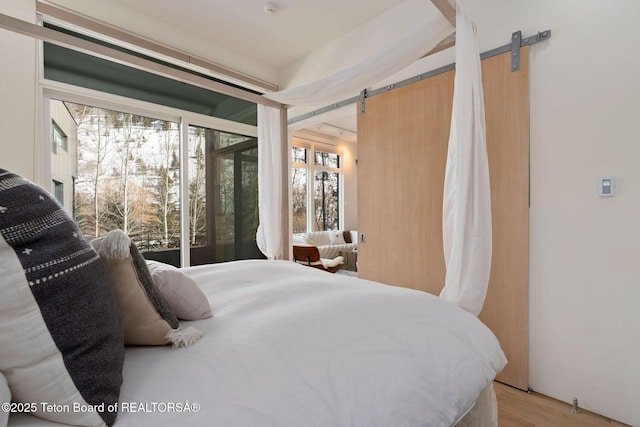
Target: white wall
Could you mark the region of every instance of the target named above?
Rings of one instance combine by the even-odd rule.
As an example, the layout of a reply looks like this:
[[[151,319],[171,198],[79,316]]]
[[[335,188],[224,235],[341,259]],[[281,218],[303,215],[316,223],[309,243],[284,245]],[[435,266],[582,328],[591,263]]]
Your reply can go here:
[[[640,56],[635,45],[640,39],[640,3],[636,0],[539,0],[461,0],[469,15],[476,22],[481,52],[509,43],[512,31],[522,30],[525,37],[551,28],[553,38],[532,47],[530,56],[531,158],[530,259],[530,387],[536,391],[567,402],[577,398],[581,407],[632,425],[640,425],[640,369],[637,365],[640,358],[640,139]],[[327,64],[326,51],[339,46],[341,58],[350,47],[355,56],[374,49],[365,33],[376,34],[377,27],[358,28],[357,44],[345,38],[300,61],[298,69],[287,69],[286,81],[305,81],[307,70]],[[393,82],[451,62],[454,54],[452,49],[421,61],[388,81]],[[597,192],[597,179],[601,176],[616,177],[617,192],[614,198],[599,198]],[[407,0],[403,7],[415,5],[415,0]]]
[[[34,180],[35,171],[34,166],[34,151],[36,112],[35,104],[36,74],[36,41],[29,37],[16,34],[0,28],[0,167],[5,168]],[[20,0],[1,0],[0,5],[0,12],[29,22],[35,22],[35,2]]]
[[[344,223],[342,228],[348,230],[358,230],[357,194],[357,144],[342,141],[337,143],[337,148],[342,154],[342,163],[344,178]]]
[[[534,54],[531,70],[531,172],[530,341],[531,387],[566,401],[575,396],[584,407],[633,425],[640,425],[640,368],[640,310],[640,172],[640,55],[629,51],[629,41],[640,41],[640,2],[633,0],[556,2],[548,0],[528,9],[554,10],[548,16],[548,27],[555,31],[548,46]],[[597,177],[610,175],[617,178],[617,195],[611,199],[597,196]]]
[[[63,185],[63,205],[68,213],[73,214],[74,210],[73,201],[75,200],[74,195],[74,178],[78,177],[77,168],[77,124],[63,102],[58,100],[50,100],[50,110],[51,120],[55,122],[66,136],[67,140],[67,145],[66,149],[59,147],[52,151],[51,158],[51,179],[57,181]],[[53,193],[54,188],[52,183],[52,191]]]

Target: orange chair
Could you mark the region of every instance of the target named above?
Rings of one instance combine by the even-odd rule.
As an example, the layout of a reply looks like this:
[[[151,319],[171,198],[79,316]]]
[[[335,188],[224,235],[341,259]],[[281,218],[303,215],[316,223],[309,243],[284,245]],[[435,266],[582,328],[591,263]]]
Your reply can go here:
[[[300,264],[320,269],[332,273],[334,273],[344,266],[344,259],[341,255],[333,259],[325,259],[321,258],[317,247],[309,245],[293,245],[293,255],[294,261]]]

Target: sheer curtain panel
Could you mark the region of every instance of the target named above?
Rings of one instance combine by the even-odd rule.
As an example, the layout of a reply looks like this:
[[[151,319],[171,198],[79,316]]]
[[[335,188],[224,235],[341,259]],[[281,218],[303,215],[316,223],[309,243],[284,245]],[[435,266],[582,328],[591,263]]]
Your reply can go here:
[[[392,46],[384,49],[354,66],[314,82],[301,86],[265,94],[264,97],[285,104],[293,106],[321,106],[343,100],[357,94],[362,90],[371,86],[396,73],[428,53],[442,41],[455,32],[455,28],[439,13],[425,16],[423,23]]]
[[[259,224],[256,236],[257,245],[261,252],[269,259],[283,259],[282,228],[282,215],[288,214],[282,211],[282,180],[286,178],[282,176],[281,132],[287,128],[280,129],[281,117],[281,110],[259,104],[258,109],[258,166]]]
[[[456,68],[452,118],[445,177],[443,208],[443,241],[446,269],[445,285],[439,297],[454,303],[477,316],[481,312],[487,290],[491,266],[492,243],[491,202],[487,153],[484,105],[480,59],[473,22],[466,16],[458,3],[457,7]]]

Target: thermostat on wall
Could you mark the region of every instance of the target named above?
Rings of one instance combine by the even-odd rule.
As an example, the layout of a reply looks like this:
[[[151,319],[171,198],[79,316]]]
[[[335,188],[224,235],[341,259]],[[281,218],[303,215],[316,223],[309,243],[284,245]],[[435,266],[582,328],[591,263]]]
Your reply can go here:
[[[599,179],[599,196],[604,197],[610,197],[615,195],[615,179],[612,177],[604,177]]]

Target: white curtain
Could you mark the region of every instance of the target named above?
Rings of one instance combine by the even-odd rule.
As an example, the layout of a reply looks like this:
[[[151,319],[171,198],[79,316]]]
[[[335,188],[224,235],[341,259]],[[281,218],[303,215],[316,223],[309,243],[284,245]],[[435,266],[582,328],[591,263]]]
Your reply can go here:
[[[283,169],[281,143],[281,110],[258,104],[258,162],[259,226],[256,234],[257,246],[268,259],[283,259],[282,228],[282,180],[286,178],[282,176]]]
[[[492,241],[491,203],[486,142],[485,119],[480,60],[474,25],[466,16],[458,4],[457,11],[456,55],[456,69],[452,119],[445,176],[443,208],[443,238],[446,269],[445,285],[439,297],[456,304],[476,315],[480,313],[486,295],[491,267]]]
[[[350,68],[309,84],[276,92],[265,94],[266,98],[285,104],[296,106],[322,106],[336,102],[352,96],[390,76],[422,57],[455,31],[452,25],[440,14],[436,13],[432,16],[426,16],[424,22],[394,45],[381,51],[358,64]]]

